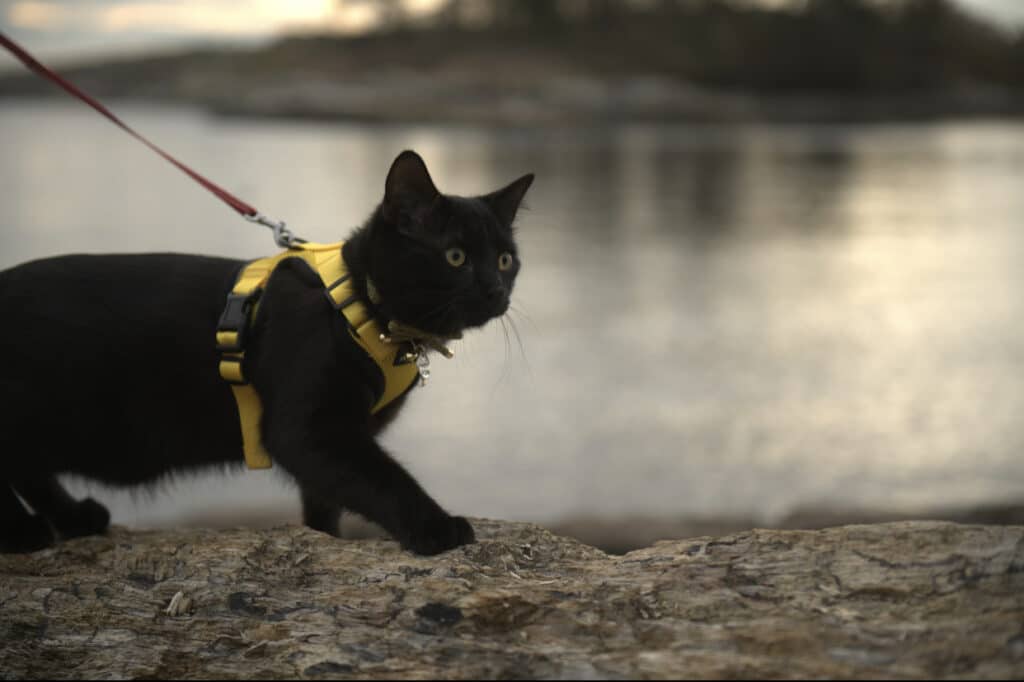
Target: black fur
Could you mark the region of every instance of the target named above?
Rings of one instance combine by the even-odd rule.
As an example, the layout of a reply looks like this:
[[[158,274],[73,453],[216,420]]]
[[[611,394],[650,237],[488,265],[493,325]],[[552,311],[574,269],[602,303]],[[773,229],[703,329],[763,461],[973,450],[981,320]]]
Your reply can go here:
[[[144,484],[176,472],[243,463],[237,414],[230,388],[219,376],[213,336],[222,308],[242,261],[175,254],[64,256],[31,262],[0,273],[0,477],[0,551],[33,551],[60,539],[102,532],[110,521],[105,507],[92,500],[76,501],[57,483],[56,474],[71,473],[118,485]],[[466,519],[448,515],[376,441],[376,436],[399,412],[405,396],[372,417],[369,413],[379,376],[371,360],[350,340],[341,317],[329,304],[320,281],[302,261],[283,261],[269,280],[247,346],[245,372],[263,399],[262,440],[276,464],[294,477],[301,489],[305,524],[336,536],[341,510],[350,509],[380,524],[410,551],[436,554],[475,539]],[[511,224],[532,178],[531,174],[488,196],[463,198],[438,194],[420,157],[407,150],[395,160],[385,184],[385,197],[366,224],[352,233],[342,250],[360,294],[383,324],[391,318],[451,337],[505,313],[519,263],[516,257],[504,271],[497,266],[501,253],[516,254]],[[369,304],[365,287],[370,276],[383,298],[379,308]],[[454,268],[445,256],[452,247],[463,248],[467,262]]]

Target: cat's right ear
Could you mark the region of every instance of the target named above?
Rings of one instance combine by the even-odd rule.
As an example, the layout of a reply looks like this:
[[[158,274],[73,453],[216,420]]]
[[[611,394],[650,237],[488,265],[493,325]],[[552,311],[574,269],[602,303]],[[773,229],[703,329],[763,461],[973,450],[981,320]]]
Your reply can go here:
[[[422,158],[410,149],[399,154],[392,164],[385,183],[384,207],[386,214],[392,217],[402,214],[417,217],[430,208],[439,195]]]
[[[521,177],[504,188],[483,197],[485,201],[489,204],[501,221],[506,225],[511,225],[514,220],[523,198],[535,178],[531,173]]]

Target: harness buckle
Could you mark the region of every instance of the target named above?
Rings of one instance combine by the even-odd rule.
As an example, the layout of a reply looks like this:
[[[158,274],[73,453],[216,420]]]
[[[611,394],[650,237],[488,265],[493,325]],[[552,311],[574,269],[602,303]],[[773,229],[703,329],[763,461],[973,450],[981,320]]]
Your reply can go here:
[[[245,338],[250,322],[250,314],[253,305],[259,296],[260,289],[248,294],[237,294],[233,292],[228,294],[225,307],[218,322],[217,331],[218,342],[216,349],[223,353],[235,353],[243,350]],[[223,340],[225,335],[220,332],[229,332],[234,333],[234,342],[230,343]]]

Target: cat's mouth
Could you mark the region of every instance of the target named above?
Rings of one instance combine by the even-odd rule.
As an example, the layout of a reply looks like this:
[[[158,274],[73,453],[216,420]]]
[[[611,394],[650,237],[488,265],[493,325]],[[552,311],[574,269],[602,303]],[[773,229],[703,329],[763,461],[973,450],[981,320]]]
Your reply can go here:
[[[425,306],[422,301],[414,301],[400,297],[392,299],[382,296],[372,282],[368,282],[369,299],[377,305],[386,319],[394,321],[405,327],[420,330],[430,336],[440,339],[452,340],[461,338],[466,330],[482,327],[491,321],[504,315],[510,307],[510,296],[504,291],[487,295],[455,295],[448,298],[444,304],[437,306]]]
[[[452,340],[461,338],[466,325],[462,321],[460,316],[451,311],[447,311],[443,314],[424,315],[398,309],[391,309],[385,305],[381,307],[384,318],[389,321],[386,325],[395,324],[411,333],[416,332],[423,336],[430,337],[441,340]]]
[[[468,325],[459,320],[428,320],[423,321],[416,326],[426,332],[439,338],[450,340],[458,339],[462,337],[464,331],[468,328],[475,325]]]
[[[488,309],[464,310],[454,310],[444,315],[429,316],[421,318],[419,324],[413,323],[416,327],[437,337],[450,340],[461,339],[464,332],[482,327],[494,319],[503,316],[510,305],[506,301],[503,305],[492,307]]]
[[[464,332],[471,329],[479,328],[500,317],[508,310],[510,303],[507,298],[502,301],[493,301],[473,306],[449,310],[446,314],[424,319],[421,328],[438,336],[450,339],[461,338]]]

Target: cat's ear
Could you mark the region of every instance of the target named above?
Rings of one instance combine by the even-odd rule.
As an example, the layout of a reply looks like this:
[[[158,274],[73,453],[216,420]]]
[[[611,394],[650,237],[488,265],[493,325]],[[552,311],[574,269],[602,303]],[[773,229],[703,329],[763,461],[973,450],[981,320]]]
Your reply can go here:
[[[519,208],[525,194],[535,178],[532,173],[523,176],[505,187],[483,197],[484,201],[489,205],[500,220],[507,225],[511,225]]]
[[[413,213],[429,207],[439,195],[422,158],[410,149],[399,154],[392,164],[385,183],[384,204],[386,208]]]

